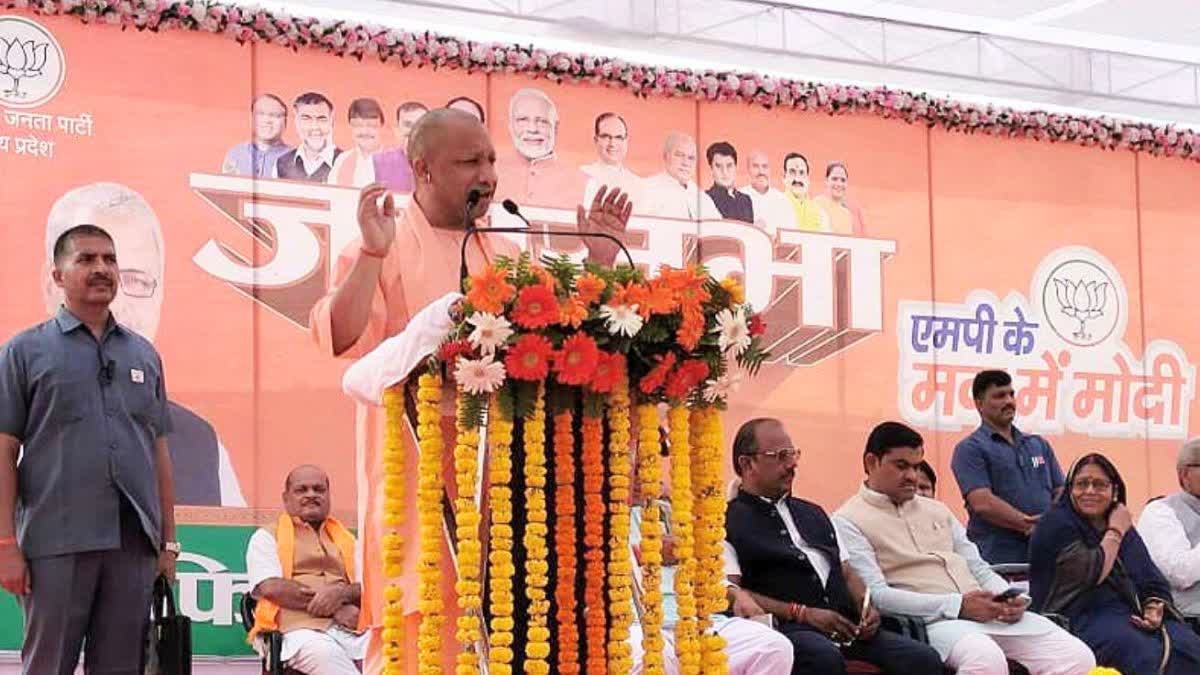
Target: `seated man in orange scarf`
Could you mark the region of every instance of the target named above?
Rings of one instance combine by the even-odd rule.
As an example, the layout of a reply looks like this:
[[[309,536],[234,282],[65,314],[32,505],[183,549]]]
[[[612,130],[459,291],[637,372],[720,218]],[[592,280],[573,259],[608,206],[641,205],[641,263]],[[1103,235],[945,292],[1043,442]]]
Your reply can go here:
[[[356,580],[353,535],[336,519],[330,516],[329,479],[324,470],[312,465],[302,465],[292,470],[287,477],[282,496],[286,511],[277,522],[256,531],[249,541],[246,560],[253,597],[258,600],[251,640],[261,631],[278,631],[284,633],[280,659],[288,667],[310,675],[358,675],[355,661],[364,658],[368,634],[358,632],[361,585]]]

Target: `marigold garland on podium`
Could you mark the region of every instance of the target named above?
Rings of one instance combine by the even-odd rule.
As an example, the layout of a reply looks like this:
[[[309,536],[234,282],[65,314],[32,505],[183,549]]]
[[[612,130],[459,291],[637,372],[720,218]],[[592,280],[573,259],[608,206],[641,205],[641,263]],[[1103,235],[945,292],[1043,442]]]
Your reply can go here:
[[[679,610],[674,652],[684,674],[727,672],[722,639],[711,631],[709,616],[725,608],[721,561],[725,506],[721,474],[721,415],[727,396],[745,374],[753,375],[768,357],[759,340],[765,328],[734,279],[715,280],[703,267],[661,268],[651,279],[632,267],[603,268],[555,257],[536,262],[525,256],[500,260],[470,278],[461,318],[416,378],[390,388],[385,398],[388,427],[383,479],[385,494],[384,579],[393,580],[403,572],[404,463],[399,439],[414,416],[419,448],[417,506],[420,543],[417,565],[420,620],[417,636],[405,635],[401,586],[391,583],[384,589],[384,672],[401,674],[415,657],[419,673],[440,673],[442,650],[454,650],[457,674],[629,673],[632,667],[630,628],[637,615],[643,628],[646,674],[664,673],[661,578],[663,533],[670,527],[678,560],[674,586]],[[451,570],[456,574],[457,645],[442,644],[442,577]],[[666,523],[650,498],[662,494],[664,439],[670,461],[671,522]],[[629,542],[635,482],[644,507],[637,567]],[[454,498],[446,500],[442,468],[445,449],[453,449]],[[442,528],[450,536],[452,561],[441,560]],[[442,422],[442,410],[454,404],[453,435]],[[416,403],[405,408],[405,386]],[[659,410],[666,409],[666,437]]]

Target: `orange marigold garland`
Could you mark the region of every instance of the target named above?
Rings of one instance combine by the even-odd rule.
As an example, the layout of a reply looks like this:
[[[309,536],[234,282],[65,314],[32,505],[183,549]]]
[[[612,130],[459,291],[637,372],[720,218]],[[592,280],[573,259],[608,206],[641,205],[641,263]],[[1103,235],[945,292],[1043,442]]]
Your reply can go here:
[[[442,389],[442,378],[431,374],[424,374],[419,378],[418,395],[418,433],[419,445],[417,506],[420,542],[418,561],[418,605],[421,616],[418,632],[418,672],[422,675],[433,675],[441,672],[441,629],[444,622],[441,588],[442,573],[440,557],[442,517],[441,501],[443,492],[442,465],[443,446],[440,404]]]
[[[398,385],[385,390],[383,401],[386,414],[385,442],[383,447],[384,515],[385,530],[383,537],[384,577],[388,582],[384,589],[383,632],[384,675],[402,675],[406,670],[403,595],[402,587],[390,581],[402,575],[404,538],[402,534],[405,521],[406,505],[404,496],[406,476],[405,471],[405,451],[402,440],[404,431],[404,385]],[[417,410],[426,404],[421,402]]]
[[[466,396],[459,395],[456,424],[457,438],[454,454],[454,465],[456,485],[455,512],[457,543],[457,580],[455,585],[458,606],[463,612],[457,620],[456,638],[461,645],[461,650],[456,657],[456,675],[473,675],[479,672],[479,656],[477,646],[482,637],[481,600],[482,550],[479,536],[480,512],[475,502],[477,478],[479,469],[477,455],[480,439],[478,427],[468,426],[465,407]]]
[[[524,466],[526,510],[526,529],[523,542],[527,555],[525,563],[526,581],[525,591],[529,602],[529,621],[525,651],[524,672],[531,675],[546,675],[550,672],[548,660],[550,631],[548,625],[549,601],[546,590],[549,570],[547,540],[547,524],[545,432],[545,383],[538,385],[534,410],[524,421],[523,438],[526,453]]]
[[[608,639],[608,671],[613,675],[627,675],[632,670],[632,650],[629,641],[633,617],[632,598],[632,563],[629,543],[631,523],[630,514],[630,494],[633,470],[630,443],[630,402],[623,362],[618,382],[612,389],[608,407],[609,436],[609,503],[610,525],[608,579],[608,593],[610,620]]]
[[[575,478],[573,415],[571,408],[566,408],[554,416],[555,486],[555,546],[557,562],[555,596],[557,603],[557,673],[571,675],[579,672],[579,638],[576,620],[576,602],[575,587],[577,575],[576,563]]]
[[[659,509],[654,499],[661,488],[661,443],[656,405],[650,403],[637,405],[638,429],[638,447],[637,478],[643,501],[640,551],[643,585],[643,611],[641,624],[643,631],[643,672],[647,675],[664,675],[664,641],[662,636],[663,616],[661,585],[662,541],[664,533]]]
[[[513,563],[513,514],[511,482],[513,465],[511,451],[513,436],[513,423],[493,396],[488,419],[489,467],[489,508],[491,516],[489,531],[489,577],[488,581],[490,620],[488,663],[489,675],[512,675],[513,649],[515,624],[513,617],[515,604],[514,587],[515,567]]]
[[[607,660],[605,647],[607,627],[604,593],[604,564],[605,560],[604,541],[604,527],[605,505],[603,498],[604,468],[603,457],[603,433],[601,416],[585,413],[582,422],[582,447],[581,458],[583,470],[585,569],[585,589],[584,593],[587,652],[586,672],[590,675],[605,675],[607,666]]]
[[[675,541],[675,551],[678,562],[676,567],[674,588],[678,607],[678,620],[675,626],[675,651],[680,663],[680,672],[684,675],[700,675],[701,659],[697,619],[697,605],[693,585],[696,574],[696,558],[693,541],[693,498],[691,486],[689,412],[685,406],[677,404],[671,407],[668,414],[670,440],[672,529]]]
[[[702,671],[706,675],[723,675],[729,671],[724,638],[712,631],[711,616],[725,610],[727,602],[721,580],[724,574],[722,557],[725,505],[721,482],[721,451],[722,435],[719,411],[713,407],[707,406],[692,410],[690,421],[692,456],[691,472],[694,501],[693,507],[695,528],[696,581],[694,585],[697,603]]]

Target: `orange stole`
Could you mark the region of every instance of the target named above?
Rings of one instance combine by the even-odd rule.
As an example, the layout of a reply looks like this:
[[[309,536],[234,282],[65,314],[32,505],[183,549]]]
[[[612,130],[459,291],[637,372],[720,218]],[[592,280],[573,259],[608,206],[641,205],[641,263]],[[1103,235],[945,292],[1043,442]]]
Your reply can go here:
[[[336,518],[328,517],[322,525],[322,529],[333,541],[337,548],[348,578],[352,581],[357,577],[355,566],[355,538]],[[281,564],[284,579],[293,578],[295,555],[295,526],[290,515],[283,513],[278,517],[275,535],[278,554]],[[277,604],[266,599],[260,599],[255,608],[255,623],[247,638],[251,643],[260,632],[277,630],[280,608]],[[364,628],[364,615],[360,612],[360,630]]]

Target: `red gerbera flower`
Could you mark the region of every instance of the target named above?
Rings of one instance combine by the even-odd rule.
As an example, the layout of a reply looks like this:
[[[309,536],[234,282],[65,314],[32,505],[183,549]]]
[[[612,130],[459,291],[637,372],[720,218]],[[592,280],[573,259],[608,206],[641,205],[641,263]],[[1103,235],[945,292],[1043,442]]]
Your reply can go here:
[[[591,379],[600,359],[600,352],[593,338],[583,333],[576,333],[564,341],[561,349],[554,357],[554,368],[558,375],[558,382],[567,385],[581,385],[587,383]]]
[[[589,388],[592,392],[601,393],[610,393],[623,376],[626,368],[625,357],[619,353],[610,353],[601,352],[599,361],[593,373]]]
[[[676,361],[676,356],[674,352],[668,352],[665,356],[660,358],[658,364],[640,380],[639,387],[644,394],[651,394],[661,386],[666,379],[667,375],[674,366]]]
[[[670,377],[664,390],[666,396],[673,399],[683,399],[698,385],[703,382],[709,373],[709,368],[706,362],[698,359],[693,359],[682,362]]]
[[[559,318],[559,307],[557,299],[552,290],[544,285],[538,284],[523,288],[518,295],[516,306],[512,313],[513,320],[518,324],[526,328],[533,329],[540,328],[557,322]]]
[[[751,316],[748,323],[748,334],[752,337],[759,336],[765,334],[767,326],[761,315],[756,313]]]
[[[459,356],[472,353],[473,345],[466,339],[447,342],[440,347],[438,354],[438,358],[452,367],[455,361]]]
[[[518,379],[533,381],[538,381],[546,377],[549,371],[550,359],[553,354],[553,347],[549,340],[543,336],[535,334],[526,334],[521,336],[509,350],[505,358],[505,365],[509,376]]]

